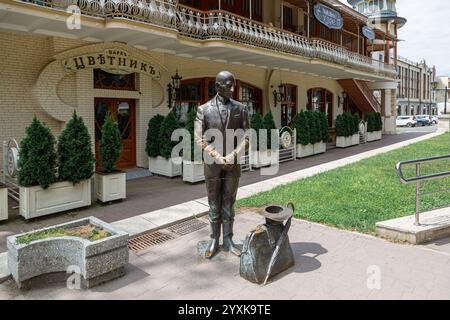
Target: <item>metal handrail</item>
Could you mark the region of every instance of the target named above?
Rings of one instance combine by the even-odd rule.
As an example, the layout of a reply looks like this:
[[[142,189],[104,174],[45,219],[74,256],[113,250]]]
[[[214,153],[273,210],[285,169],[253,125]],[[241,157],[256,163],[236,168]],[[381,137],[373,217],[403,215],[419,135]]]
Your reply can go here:
[[[415,225],[420,226],[420,195],[428,195],[437,193],[450,192],[450,189],[440,190],[431,192],[421,193],[422,186],[422,182],[440,179],[450,177],[450,171],[427,175],[421,177],[421,164],[428,163],[441,160],[450,159],[450,155],[442,156],[426,158],[416,160],[412,160],[400,162],[396,165],[396,170],[401,182],[404,184],[409,184],[416,183],[416,204],[415,221]],[[412,178],[405,178],[402,168],[407,165],[416,165],[416,176]]]

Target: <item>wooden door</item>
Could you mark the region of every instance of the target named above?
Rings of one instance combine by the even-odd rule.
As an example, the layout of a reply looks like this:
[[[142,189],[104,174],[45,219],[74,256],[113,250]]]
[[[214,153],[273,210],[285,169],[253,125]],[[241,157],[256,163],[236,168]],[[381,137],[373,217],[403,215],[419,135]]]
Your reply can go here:
[[[95,98],[95,138],[96,160],[96,170],[102,170],[99,149],[99,142],[101,138],[102,127],[105,121],[108,112],[113,115],[114,119],[117,121],[122,138],[122,145],[123,147],[120,158],[116,166],[118,169],[122,169],[136,166],[136,119],[135,100],[127,99]]]

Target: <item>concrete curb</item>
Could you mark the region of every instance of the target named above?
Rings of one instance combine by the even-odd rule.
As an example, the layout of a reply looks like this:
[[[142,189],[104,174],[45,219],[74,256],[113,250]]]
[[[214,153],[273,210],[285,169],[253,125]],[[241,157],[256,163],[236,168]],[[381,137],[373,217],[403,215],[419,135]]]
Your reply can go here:
[[[148,213],[138,216],[112,223],[113,226],[130,234],[130,237],[136,237],[143,234],[165,228],[174,224],[206,215],[209,209],[207,198],[203,198]],[[430,139],[445,133],[445,131],[440,131],[430,134],[377,149],[349,157],[302,170],[239,188],[237,198],[238,200],[250,197],[256,194],[274,189],[274,188],[316,175],[325,172],[349,165],[371,157],[404,147],[415,143]]]

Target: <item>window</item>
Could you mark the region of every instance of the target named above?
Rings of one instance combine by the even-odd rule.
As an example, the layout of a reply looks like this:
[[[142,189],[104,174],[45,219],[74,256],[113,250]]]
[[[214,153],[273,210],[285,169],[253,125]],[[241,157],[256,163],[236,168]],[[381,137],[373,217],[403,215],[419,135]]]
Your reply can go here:
[[[187,119],[187,115],[190,110],[194,109],[210,100],[216,95],[215,82],[215,78],[198,78],[196,79],[191,79],[182,81],[179,93],[177,99],[177,106],[174,111],[179,122],[184,123]],[[248,108],[250,117],[257,112],[262,113],[262,90],[251,85],[237,80],[236,83],[235,97],[233,98],[244,104]]]
[[[119,74],[112,74],[107,72],[100,69],[94,69],[94,88],[99,89],[120,90],[137,91],[137,86],[136,75],[135,73],[123,75]]]
[[[283,29],[293,32],[295,32],[297,31],[295,25],[294,27],[293,18],[293,11],[291,7],[283,6]]]
[[[297,113],[297,86],[288,84],[284,84],[283,90],[284,98],[281,102],[281,123],[282,127],[287,126],[292,126],[293,120]]]
[[[313,88],[308,90],[308,104],[307,106],[308,110],[316,111],[325,113],[327,115],[328,121],[329,126],[332,127],[333,115],[333,94],[326,89],[322,88]]]
[[[250,119],[255,113],[262,113],[262,90],[248,84],[238,81],[238,95],[237,99],[247,107],[249,114]]]
[[[225,0],[221,0],[221,9],[245,17],[250,18],[250,7],[252,11],[251,18],[258,21],[262,21],[263,11],[263,7],[262,0]],[[210,10],[218,10],[219,8],[217,0],[179,0],[180,4],[192,7],[201,10],[205,11]],[[250,1],[251,1],[251,6],[250,5]]]

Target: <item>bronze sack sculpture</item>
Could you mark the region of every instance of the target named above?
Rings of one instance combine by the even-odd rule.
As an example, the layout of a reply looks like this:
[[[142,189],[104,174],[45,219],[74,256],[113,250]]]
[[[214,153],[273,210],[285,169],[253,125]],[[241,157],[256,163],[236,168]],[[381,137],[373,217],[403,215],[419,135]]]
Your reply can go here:
[[[221,230],[223,226],[223,249],[236,255],[241,256],[241,249],[233,241],[234,207],[241,174],[241,166],[238,160],[240,154],[248,149],[249,145],[248,134],[236,142],[233,136],[231,149],[227,144],[227,134],[231,131],[242,130],[247,133],[250,128],[248,112],[244,105],[232,99],[235,87],[235,76],[229,72],[223,71],[216,76],[216,85],[217,95],[207,103],[198,108],[195,124],[195,140],[197,144],[205,154],[205,159],[208,155],[210,161],[205,161],[205,176],[209,207],[209,218],[211,229],[211,238],[202,256],[207,259],[211,259],[219,250],[219,245]],[[205,133],[209,130],[219,132],[223,141],[219,141],[218,137],[210,137]]]

